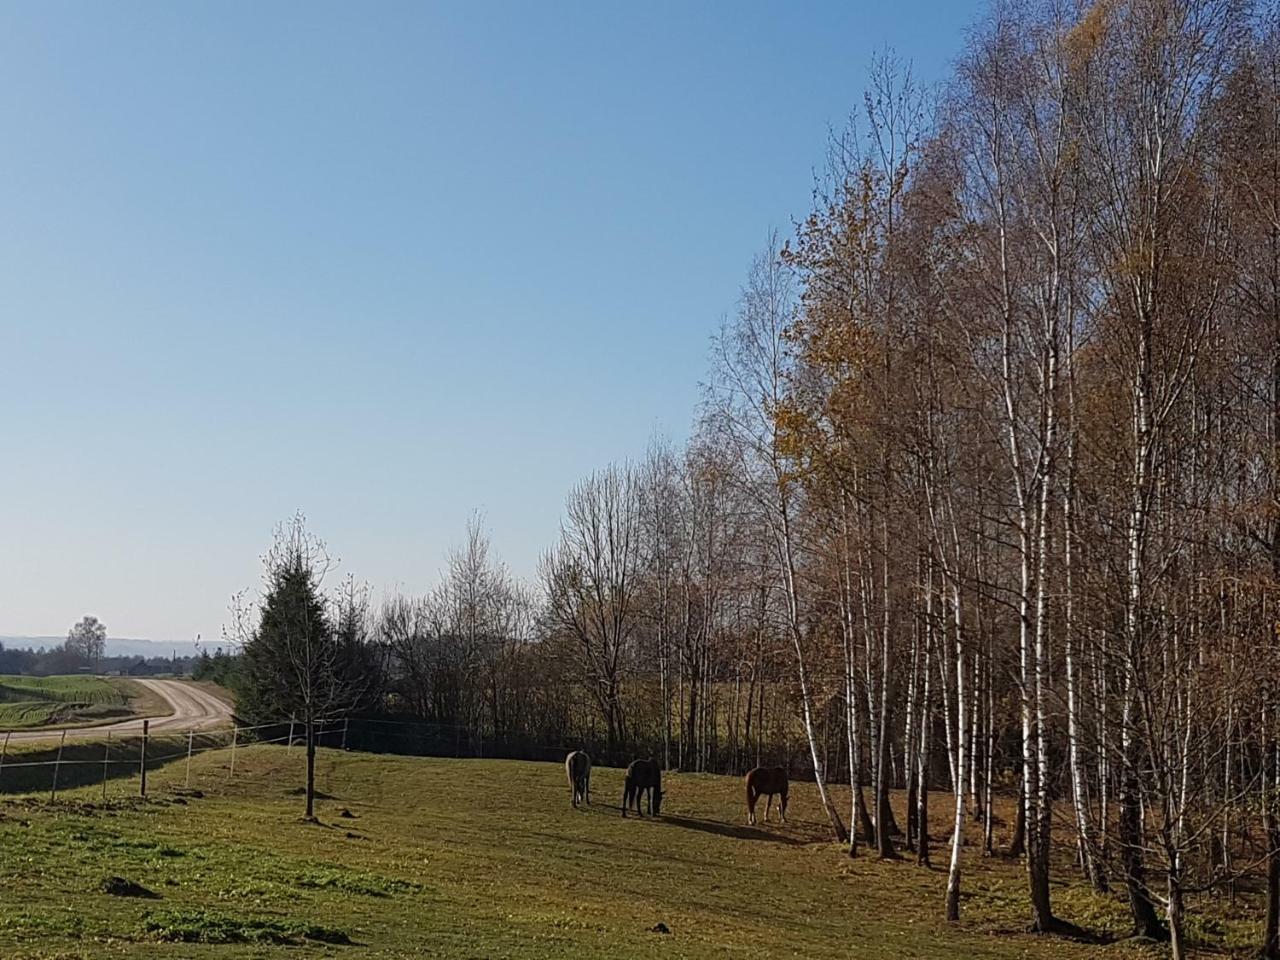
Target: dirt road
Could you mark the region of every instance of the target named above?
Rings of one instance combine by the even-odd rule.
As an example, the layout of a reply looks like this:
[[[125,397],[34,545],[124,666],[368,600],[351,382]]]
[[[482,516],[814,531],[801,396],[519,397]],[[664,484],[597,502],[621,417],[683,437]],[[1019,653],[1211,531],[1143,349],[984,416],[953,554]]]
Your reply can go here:
[[[231,707],[215,696],[190,683],[174,680],[133,678],[135,682],[147,688],[167,701],[173,711],[168,716],[150,718],[149,730],[152,734],[210,730],[231,725],[232,717]],[[93,726],[66,728],[67,738],[104,737],[109,730],[114,734],[139,734],[143,724],[141,717],[112,723]],[[13,742],[62,738],[63,729],[13,731],[11,738]]]

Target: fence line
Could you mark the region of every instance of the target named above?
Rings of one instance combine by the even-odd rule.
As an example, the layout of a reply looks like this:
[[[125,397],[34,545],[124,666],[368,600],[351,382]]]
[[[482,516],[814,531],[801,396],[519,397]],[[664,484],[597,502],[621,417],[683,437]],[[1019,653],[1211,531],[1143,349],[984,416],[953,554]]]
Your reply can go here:
[[[138,794],[146,797],[148,773],[154,768],[185,760],[183,785],[191,787],[194,758],[211,751],[229,749],[226,777],[235,779],[241,749],[251,745],[284,745],[286,750],[305,738],[305,725],[295,718],[268,723],[207,729],[192,728],[152,733],[145,719],[140,732],[105,729],[100,740],[84,733],[69,739],[67,730],[62,731],[55,751],[51,748],[37,759],[23,759],[10,751],[12,731],[7,731],[0,745],[0,792],[27,793],[48,789],[51,800],[61,789],[101,784],[102,796],[106,799],[109,781],[130,767],[138,771]],[[646,752],[646,744],[610,745],[593,738],[555,739],[517,734],[486,735],[483,729],[463,724],[414,719],[345,717],[318,722],[313,730],[318,746],[414,756],[560,761],[570,749],[586,749],[599,766],[621,766]],[[809,776],[805,758],[791,750],[774,748],[757,757],[753,751],[738,758],[749,767],[761,762],[786,765],[796,780]],[[41,768],[50,768],[49,777],[30,777]],[[97,779],[87,772],[92,767],[100,771]],[[62,776],[69,771],[78,771],[78,775]]]
[[[184,785],[190,788],[192,759],[209,751],[231,749],[229,776],[234,778],[236,749],[248,745],[285,745],[287,749],[304,737],[295,720],[252,725],[235,724],[228,728],[174,730],[151,734],[148,720],[144,720],[142,730],[133,736],[117,736],[115,730],[106,729],[101,741],[89,734],[68,739],[69,729],[61,730],[52,758],[18,759],[24,754],[10,752],[13,731],[6,731],[0,746],[0,794],[4,794],[6,771],[11,785],[16,772],[32,772],[40,768],[50,769],[49,788],[49,799],[54,800],[64,780],[63,770],[95,768],[101,771],[102,798],[106,799],[108,780],[122,768],[137,769],[139,776],[139,796],[147,796],[147,772],[174,761],[185,759]],[[314,730],[317,743],[338,738],[345,744],[348,719],[319,722]],[[176,741],[180,748],[158,753],[150,748],[157,745],[162,749],[164,740]],[[20,782],[11,792],[28,793],[42,788]],[[78,756],[73,754],[91,751],[100,743],[102,756]],[[274,732],[288,726],[288,732],[277,736],[262,736],[260,731]],[[73,786],[89,785],[81,777]]]
[[[145,719],[142,730],[128,737],[106,728],[100,741],[88,734],[69,739],[67,730],[61,731],[53,757],[29,760],[10,752],[13,731],[6,731],[0,746],[0,796],[16,774],[49,768],[49,796],[52,801],[65,784],[64,771],[99,769],[102,795],[106,799],[109,780],[122,769],[136,769],[139,776],[139,796],[147,796],[147,774],[154,768],[179,760],[185,760],[184,785],[190,787],[192,759],[209,751],[230,749],[228,777],[235,778],[238,751],[249,745],[285,745],[286,750],[306,738],[300,722],[293,718],[287,721],[205,730],[193,728],[152,733]],[[440,724],[417,720],[345,718],[317,723],[315,733],[316,743],[345,750],[354,737],[379,751],[423,755],[483,756],[485,739],[479,730],[460,724]],[[525,740],[520,746],[558,759],[571,746]],[[18,781],[12,792],[31,792],[31,783]],[[446,745],[433,735],[446,728],[451,742]],[[74,755],[91,750],[101,743],[101,754],[93,756]],[[159,752],[165,740],[175,742],[175,748]],[[261,736],[261,732],[286,731],[276,736]],[[82,776],[72,786],[88,786]]]

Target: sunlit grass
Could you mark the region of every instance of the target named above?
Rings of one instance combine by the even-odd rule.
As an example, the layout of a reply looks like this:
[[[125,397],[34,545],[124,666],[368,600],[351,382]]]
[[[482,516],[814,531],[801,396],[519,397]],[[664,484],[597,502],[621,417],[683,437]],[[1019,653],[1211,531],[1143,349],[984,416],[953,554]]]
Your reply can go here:
[[[237,751],[235,780],[229,777],[230,751],[209,752],[193,761],[192,793],[183,790],[184,763],[153,772],[149,800],[127,799],[128,781],[112,784],[114,799],[100,805],[96,788],[77,789],[53,806],[33,798],[0,805],[0,957],[260,957],[270,955],[378,957],[1084,957],[1099,947],[1027,935],[1021,865],[967,852],[963,922],[953,927],[941,921],[945,873],[902,862],[849,859],[843,847],[829,842],[811,784],[793,786],[790,823],[746,827],[739,780],[706,775],[670,775],[661,820],[620,817],[621,770],[594,770],[591,807],[573,811],[560,766],[527,762],[419,759],[323,751],[320,760],[320,826],[301,822],[301,748],[255,747]],[[1123,902],[1094,894],[1073,878],[1054,887],[1059,913],[1100,933],[1124,932]],[[112,897],[101,885],[114,875],[140,885],[157,899]],[[1146,956],[1136,945],[1117,943],[1104,948],[1110,956]],[[943,823],[935,822],[936,863],[944,863]]]

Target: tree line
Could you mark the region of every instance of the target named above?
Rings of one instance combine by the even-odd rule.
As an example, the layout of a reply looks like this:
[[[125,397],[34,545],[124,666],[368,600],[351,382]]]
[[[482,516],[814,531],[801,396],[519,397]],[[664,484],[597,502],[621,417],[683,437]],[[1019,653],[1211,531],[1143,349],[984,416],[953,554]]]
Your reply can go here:
[[[1018,793],[1014,853],[1024,859],[1029,923],[1038,932],[1071,930],[1053,911],[1053,836],[1072,845],[1076,866],[1095,888],[1123,893],[1136,931],[1185,956],[1188,898],[1265,874],[1264,956],[1280,957],[1280,33],[1276,7],[1231,0],[1052,2],[1001,5],[974,30],[947,84],[934,92],[889,56],[878,61],[861,111],[831,140],[811,211],[787,238],[772,237],[748,274],[737,309],[717,335],[701,408],[687,445],[655,441],[639,462],[605,466],[570,490],[560,531],[529,588],[507,574],[474,522],[435,593],[372,603],[350,583],[328,614],[367,655],[360,688],[367,706],[509,738],[598,743],[620,755],[643,748],[672,768],[739,772],[765,759],[812,775],[836,839],[930,862],[930,793],[948,797],[948,919],[959,919],[964,825],[975,817],[991,854],[996,790]],[[895,823],[889,790],[907,790],[906,823]],[[839,810],[829,784],[851,782],[850,808]]]
[[[106,656],[107,629],[96,616],[86,615],[70,629],[64,643],[53,647],[6,647],[0,642],[0,674],[46,676],[87,672],[130,675],[146,675],[166,673],[189,674],[196,661],[193,657],[145,657],[134,655]]]

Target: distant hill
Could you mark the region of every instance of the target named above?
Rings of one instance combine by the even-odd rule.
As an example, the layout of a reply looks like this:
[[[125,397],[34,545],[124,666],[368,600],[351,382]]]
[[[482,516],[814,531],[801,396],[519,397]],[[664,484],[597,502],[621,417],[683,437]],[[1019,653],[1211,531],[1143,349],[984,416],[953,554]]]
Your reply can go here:
[[[198,652],[193,641],[158,641],[145,639],[109,637],[106,642],[106,656],[126,656],[150,658],[161,657],[186,657],[195,656]],[[0,636],[0,643],[7,649],[22,649],[37,650],[41,648],[50,649],[60,646],[65,642],[65,636]],[[212,652],[218,644],[211,644],[208,651]]]

